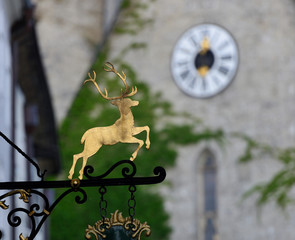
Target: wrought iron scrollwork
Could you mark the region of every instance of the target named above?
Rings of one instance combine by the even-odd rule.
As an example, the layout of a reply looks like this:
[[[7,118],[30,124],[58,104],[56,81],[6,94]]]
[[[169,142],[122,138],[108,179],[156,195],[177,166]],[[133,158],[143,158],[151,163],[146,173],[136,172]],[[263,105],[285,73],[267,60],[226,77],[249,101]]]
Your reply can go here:
[[[95,177],[89,175],[95,170],[91,166],[87,166],[84,173],[87,180],[81,180],[77,179],[61,181],[36,181],[0,183],[0,189],[21,189],[11,191],[1,196],[0,197],[0,210],[8,209],[8,207],[5,203],[5,198],[18,194],[20,194],[20,198],[25,202],[30,204],[28,199],[33,199],[32,196],[37,196],[40,202],[41,198],[42,206],[38,203],[33,203],[27,208],[18,208],[12,209],[8,215],[8,221],[9,225],[16,227],[20,226],[22,222],[21,216],[29,218],[32,227],[30,235],[27,238],[22,235],[18,239],[25,240],[33,240],[48,217],[57,205],[64,197],[73,192],[76,193],[81,193],[75,197],[76,203],[81,204],[85,203],[87,199],[87,195],[83,188],[84,187],[113,186],[125,185],[134,186],[139,185],[154,184],[162,182],[165,178],[166,174],[165,169],[161,167],[156,167],[153,172],[156,175],[152,177],[135,177],[136,171],[136,167],[134,163],[129,160],[123,160],[113,165],[110,169],[103,174]],[[52,205],[50,205],[46,195],[35,189],[39,189],[42,188],[44,189],[49,188],[69,188],[58,197]],[[121,172],[122,178],[106,178],[120,166],[127,165],[129,167],[123,167]],[[1,238],[1,231],[0,233],[0,240]],[[28,190],[22,190],[24,189],[30,189]]]
[[[165,169],[161,167],[154,168],[153,172],[155,176],[147,177],[136,177],[136,166],[131,160],[123,160],[118,162],[109,168],[105,173],[98,176],[91,176],[90,174],[94,172],[94,168],[91,166],[85,166],[84,173],[86,180],[75,179],[60,181],[47,181],[43,179],[46,171],[45,170],[42,174],[39,166],[0,131],[0,135],[32,164],[36,167],[37,175],[42,179],[38,181],[0,182],[0,190],[9,190],[6,194],[0,195],[0,211],[9,211],[7,218],[9,224],[13,227],[19,227],[22,223],[22,218],[28,218],[31,223],[31,231],[29,236],[25,237],[21,234],[19,237],[20,240],[33,240],[36,236],[44,223],[57,205],[64,197],[73,192],[77,194],[75,198],[76,203],[81,204],[85,203],[87,200],[87,195],[83,188],[86,187],[95,187],[118,186],[124,185],[129,186],[133,186],[134,190],[136,185],[141,185],[156,184],[161,182],[165,179],[166,175]],[[48,189],[51,188],[63,188],[67,189],[50,205],[47,197],[40,189]],[[19,194],[21,196],[18,198],[28,205],[27,207],[20,207],[13,209],[9,209],[9,205],[4,201],[8,198]],[[112,178],[108,177],[120,166],[124,166],[121,171],[122,177],[116,178]],[[140,227],[133,234],[134,236],[142,232],[143,229],[146,230],[145,225],[137,225]],[[128,220],[133,220],[134,210]],[[135,200],[133,206],[130,202],[130,208],[135,207]],[[2,233],[0,230],[0,239],[2,239]],[[106,216],[106,211],[102,213]],[[117,218],[121,219],[122,217]]]
[[[57,205],[64,197],[73,192],[79,192],[80,194],[75,197],[76,203],[81,204],[85,203],[87,199],[87,195],[85,191],[79,188],[78,189],[72,188],[67,190],[58,197],[52,205],[50,205],[46,195],[39,191],[35,190],[29,190],[30,195],[30,199],[32,202],[33,196],[37,196],[38,198],[34,197],[37,203],[33,203],[27,208],[21,207],[23,208],[16,208],[11,210],[8,214],[7,219],[10,226],[15,227],[19,227],[22,223],[22,219],[26,217],[30,220],[31,224],[31,232],[28,237],[25,237],[21,234],[18,239],[25,240],[33,240],[40,230],[42,226],[48,217]],[[25,191],[23,190],[16,190],[15,192]],[[1,238],[1,232],[0,234],[0,240]],[[27,191],[24,192],[27,193]]]
[[[125,178],[133,178],[136,173],[136,166],[133,161],[127,160],[123,160],[118,162],[109,168],[104,174],[95,177],[88,175],[91,173],[93,173],[94,169],[92,166],[86,166],[84,170],[84,176],[89,179],[93,180],[97,180],[102,179],[106,177],[111,174],[114,170],[115,169],[121,165],[125,164],[129,167],[124,167],[122,170],[122,176]]]
[[[123,168],[122,173],[123,177],[119,178],[99,178],[93,177],[89,179],[85,180],[74,179],[72,180],[50,181],[30,181],[8,182],[0,182],[0,189],[33,189],[64,188],[72,188],[72,181],[79,181],[79,188],[86,187],[110,186],[131,185],[141,185],[156,184],[161,182],[165,179],[166,175],[166,170],[162,167],[156,167],[153,171],[155,176],[149,177],[138,177],[132,176],[126,174],[127,169]],[[130,160],[123,160],[115,164],[120,166],[121,162],[125,163]],[[90,169],[93,167],[86,167]],[[104,175],[110,175],[108,174],[101,174]]]
[[[18,190],[14,190],[7,193],[1,196],[0,197],[0,208],[5,209],[5,210],[9,208],[9,206],[5,204],[5,200],[4,199],[10,196],[17,195],[15,194],[20,194],[19,200],[20,199],[21,199],[25,202],[27,203],[29,201],[30,193],[22,189]],[[2,200],[4,201],[1,201]]]
[[[95,238],[96,240],[111,239],[128,239],[141,240],[141,236],[144,231],[146,236],[150,236],[151,232],[150,227],[145,221],[142,225],[139,220],[130,218],[130,216],[125,218],[122,215],[117,209],[115,213],[111,214],[111,218],[107,218],[103,221],[101,220],[96,222],[94,226],[88,226],[85,233],[85,238],[90,240]],[[123,236],[122,238],[119,236]]]

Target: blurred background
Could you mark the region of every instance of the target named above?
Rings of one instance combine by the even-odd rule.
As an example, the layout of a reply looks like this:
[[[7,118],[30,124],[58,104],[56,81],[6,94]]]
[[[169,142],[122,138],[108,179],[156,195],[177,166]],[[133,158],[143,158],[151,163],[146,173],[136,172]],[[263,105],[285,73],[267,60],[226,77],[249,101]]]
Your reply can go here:
[[[232,1],[226,0],[86,0],[0,0],[0,107],[3,116],[0,120],[0,130],[38,162],[42,169],[48,169],[47,179],[66,179],[72,162],[72,156],[84,150],[79,140],[86,130],[93,127],[112,125],[119,116],[119,111],[100,96],[90,83],[83,85],[89,71],[96,70],[98,85],[107,88],[110,96],[118,95],[122,85],[117,77],[102,70],[103,63],[111,61],[119,72],[125,71],[130,86],[137,86],[138,92],[133,98],[141,103],[134,108],[135,126],[151,126],[151,147],[148,152],[143,146],[135,162],[139,175],[149,176],[158,164],[167,169],[167,180],[157,186],[139,186],[135,194],[137,203],[135,217],[150,224],[152,232],[151,239],[244,240],[248,239],[289,240],[294,238],[295,211],[293,198],[295,142],[295,82],[295,0]],[[87,189],[88,201],[80,206],[74,200],[74,196],[68,196],[58,205],[36,239],[83,239],[86,227],[101,219],[98,204],[100,196],[97,189]],[[34,169],[4,142],[0,140],[0,181],[38,180]],[[102,173],[117,161],[129,158],[137,145],[118,144],[103,147],[87,163],[95,167],[95,175]],[[127,187],[109,187],[105,197],[108,202],[108,215],[118,209],[127,217],[129,192]],[[210,79],[215,77],[230,84],[206,98],[191,96],[188,82],[192,81],[194,75],[199,80],[204,76],[209,79],[207,87],[199,88],[201,92],[217,88]],[[29,234],[30,224],[26,222],[16,229],[8,227],[6,211],[0,210],[0,228],[4,239],[17,239],[21,232],[25,236]],[[210,67],[203,74],[197,66],[196,59],[204,45],[205,39],[209,39]],[[53,201],[64,190],[49,190],[44,193]],[[224,44],[216,29],[227,32],[230,36]],[[17,198],[11,198],[6,201],[12,207],[21,206]],[[226,45],[236,47],[236,52],[229,51]],[[145,132],[137,137],[145,140]],[[184,62],[188,69],[179,67]],[[181,39],[187,39],[181,46]]]

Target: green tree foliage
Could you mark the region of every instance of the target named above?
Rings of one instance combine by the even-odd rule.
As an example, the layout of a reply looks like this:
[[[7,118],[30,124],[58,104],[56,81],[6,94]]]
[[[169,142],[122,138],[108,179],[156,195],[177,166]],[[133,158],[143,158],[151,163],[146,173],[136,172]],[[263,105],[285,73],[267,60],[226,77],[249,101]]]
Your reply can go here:
[[[257,205],[261,206],[269,202],[274,200],[277,204],[279,206],[284,209],[289,205],[295,202],[292,196],[291,192],[294,187],[295,183],[295,148],[289,148],[283,149],[273,148],[264,144],[257,144],[253,140],[249,141],[244,155],[239,159],[243,162],[248,162],[254,159],[259,159],[259,156],[263,155],[267,155],[272,159],[277,159],[281,163],[281,167],[268,182],[260,183],[254,186],[244,194],[244,199],[254,194],[258,195],[257,196]]]

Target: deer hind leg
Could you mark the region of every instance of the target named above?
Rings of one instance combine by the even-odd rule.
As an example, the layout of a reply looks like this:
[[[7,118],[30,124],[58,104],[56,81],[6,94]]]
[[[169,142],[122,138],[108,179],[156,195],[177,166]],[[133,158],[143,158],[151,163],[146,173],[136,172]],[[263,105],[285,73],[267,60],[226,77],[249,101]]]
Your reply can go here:
[[[146,149],[149,149],[150,147],[150,137],[149,139],[150,128],[148,126],[144,126],[142,127],[134,127],[132,131],[132,135],[136,135],[144,131],[146,131],[147,134],[145,143],[146,145]]]
[[[73,163],[71,169],[70,169],[68,178],[71,180],[73,176],[76,164],[78,159],[82,157],[83,155],[83,151],[82,153],[73,155]]]
[[[82,166],[79,172],[79,179],[82,180],[85,166],[86,166],[88,158],[92,156],[100,149],[102,145],[98,145],[100,146],[96,146],[95,150],[94,148],[92,149],[87,149],[87,151],[84,149],[83,161]]]

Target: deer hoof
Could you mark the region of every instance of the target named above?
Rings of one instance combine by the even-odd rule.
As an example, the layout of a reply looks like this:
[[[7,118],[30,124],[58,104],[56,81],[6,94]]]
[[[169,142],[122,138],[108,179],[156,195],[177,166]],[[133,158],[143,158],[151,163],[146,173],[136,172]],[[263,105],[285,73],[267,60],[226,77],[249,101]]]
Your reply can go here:
[[[69,175],[68,178],[70,180],[72,180],[72,175]]]
[[[80,179],[78,180],[82,180],[83,178],[83,174],[80,174],[78,178]]]
[[[130,161],[133,161],[135,158],[134,157],[130,157]]]

